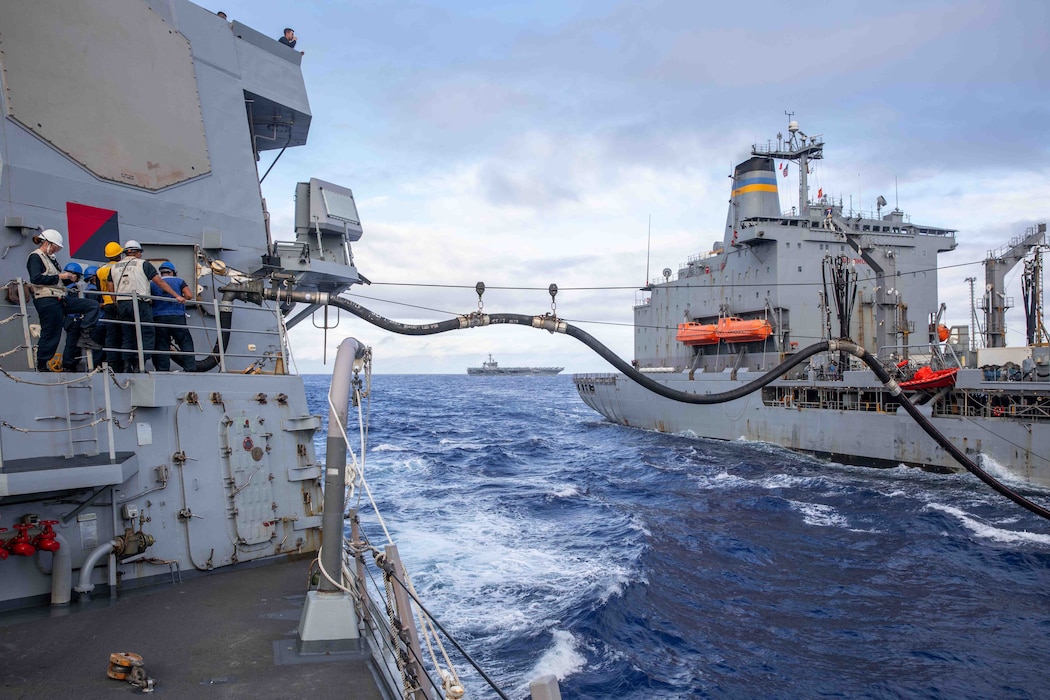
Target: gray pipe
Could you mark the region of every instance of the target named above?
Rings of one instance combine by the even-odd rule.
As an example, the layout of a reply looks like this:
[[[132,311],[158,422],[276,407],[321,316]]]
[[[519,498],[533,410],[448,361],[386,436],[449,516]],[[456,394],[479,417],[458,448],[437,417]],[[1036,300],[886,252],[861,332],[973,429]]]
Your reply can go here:
[[[43,574],[52,577],[51,606],[67,606],[71,598],[71,574],[72,570],[71,557],[68,542],[60,533],[56,532],[54,537],[60,546],[57,552],[52,553],[50,568],[44,566],[44,560],[45,550],[37,550],[37,568]]]
[[[329,394],[330,399],[324,487],[324,507],[322,525],[322,545],[321,564],[328,575],[334,578],[341,575],[342,563],[346,451],[347,446],[338,426],[342,425],[346,430],[354,359],[363,353],[364,348],[357,340],[348,337],[341,342],[337,351]],[[339,592],[338,588],[322,575],[317,591],[330,593]]]
[[[90,580],[93,569],[101,558],[115,551],[120,544],[115,540],[111,540],[99,546],[91,552],[89,556],[82,566],[78,585],[73,589],[79,593],[78,600],[81,602],[85,602],[90,599],[90,594],[94,587]]]
[[[56,532],[56,540],[60,546],[58,550],[52,554],[52,581],[51,606],[64,606],[69,604],[71,599],[71,590],[72,568],[70,547],[68,541],[60,534]]]

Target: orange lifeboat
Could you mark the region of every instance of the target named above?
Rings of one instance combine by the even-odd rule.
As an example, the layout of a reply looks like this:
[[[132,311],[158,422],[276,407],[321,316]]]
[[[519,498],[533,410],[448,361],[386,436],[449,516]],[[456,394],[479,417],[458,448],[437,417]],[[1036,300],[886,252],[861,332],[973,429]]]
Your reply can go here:
[[[737,317],[724,317],[719,319],[716,331],[717,337],[728,343],[734,343],[762,341],[768,338],[772,333],[772,326],[767,320],[761,319],[744,320]]]
[[[899,387],[905,391],[912,391],[929,390],[947,387],[954,385],[959,368],[950,368],[938,370],[933,370],[926,365],[918,369],[910,380],[899,382]]]
[[[676,339],[688,346],[694,346],[714,344],[718,343],[719,339],[716,332],[717,328],[716,324],[703,324],[696,322],[679,323]]]

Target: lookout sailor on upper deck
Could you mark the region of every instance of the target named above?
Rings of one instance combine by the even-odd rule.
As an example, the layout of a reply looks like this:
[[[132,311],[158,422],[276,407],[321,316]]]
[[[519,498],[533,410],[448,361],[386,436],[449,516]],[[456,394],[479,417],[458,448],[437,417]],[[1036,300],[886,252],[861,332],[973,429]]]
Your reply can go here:
[[[41,330],[37,351],[36,366],[38,371],[50,371],[47,364],[55,353],[61,338],[65,314],[83,314],[77,347],[98,351],[102,347],[92,339],[91,335],[99,316],[99,303],[93,299],[67,298],[66,282],[76,279],[75,273],[61,270],[54,254],[64,246],[62,234],[53,229],[47,229],[32,239],[40,246],[30,254],[27,260],[27,269],[33,290],[33,301],[39,317]]]

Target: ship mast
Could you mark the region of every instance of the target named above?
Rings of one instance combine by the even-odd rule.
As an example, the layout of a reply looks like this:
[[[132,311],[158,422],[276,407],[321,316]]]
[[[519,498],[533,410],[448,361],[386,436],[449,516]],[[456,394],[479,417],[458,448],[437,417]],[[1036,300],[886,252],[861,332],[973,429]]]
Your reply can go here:
[[[764,145],[755,144],[752,148],[752,155],[768,157],[783,160],[796,162],[799,170],[798,214],[801,216],[805,214],[808,203],[808,160],[822,159],[824,142],[821,134],[810,137],[800,130],[798,123],[792,119],[794,112],[785,112],[789,119],[788,131],[790,136],[785,140],[782,133],[778,133],[776,148],[770,142]]]

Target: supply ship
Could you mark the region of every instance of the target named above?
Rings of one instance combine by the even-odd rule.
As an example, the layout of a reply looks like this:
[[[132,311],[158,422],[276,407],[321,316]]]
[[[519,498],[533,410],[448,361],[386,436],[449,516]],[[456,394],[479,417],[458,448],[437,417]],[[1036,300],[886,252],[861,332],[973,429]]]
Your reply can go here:
[[[314,451],[323,420],[310,412],[302,378],[291,373],[286,332],[349,286],[362,282],[350,250],[363,231],[351,189],[311,177],[295,187],[295,229],[272,237],[257,164],[262,155],[305,144],[313,122],[298,52],[249,27],[184,0],[0,1],[0,275],[6,288],[0,306],[0,612],[5,651],[0,667],[0,694],[21,697],[111,697],[125,683],[179,697],[198,697],[206,686],[221,686],[223,697],[461,697],[457,675],[421,653],[422,613],[392,542],[370,542],[355,512],[349,512],[350,541],[343,542],[349,403],[366,394],[371,352],[357,341],[339,349],[332,385],[326,465]],[[41,239],[59,242],[58,265],[96,266],[134,239],[152,265],[171,264],[191,291],[185,319],[195,347],[144,347],[142,318],[106,317],[136,340],[66,357],[36,358],[41,323],[27,277],[27,260]],[[150,359],[160,353],[195,371],[155,371]],[[116,371],[110,359],[123,345],[135,373]],[[223,290],[251,282],[269,295],[237,295]],[[138,290],[120,297],[137,308],[146,300]],[[80,289],[86,298],[107,301],[97,290]],[[542,686],[552,698],[557,686],[551,675]]]
[[[483,362],[481,367],[469,367],[467,371],[469,375],[498,376],[547,376],[559,374],[565,368],[559,367],[500,367],[491,354],[489,354],[488,360]]]
[[[808,184],[809,168],[824,155],[824,137],[807,135],[791,120],[785,137],[752,146],[750,156],[735,167],[725,229],[713,246],[646,285],[634,308],[634,368],[671,390],[700,395],[736,391],[815,342],[847,338],[878,358],[909,397],[955,447],[986,468],[1026,484],[1050,488],[1050,349],[1042,322],[1042,251],[1046,244],[1046,223],[1035,223],[985,259],[983,284],[976,285],[974,313],[983,312],[979,334],[966,325],[946,326],[938,286],[938,257],[956,248],[956,230],[917,222],[879,196],[875,212],[855,212],[819,189],[813,197]],[[681,403],[659,396],[620,373],[577,374],[572,378],[583,402],[608,419],[627,426],[720,439],[762,441],[843,462],[956,470],[957,461],[918,427],[871,369],[847,353],[825,352],[755,392],[716,407]],[[1006,311],[1014,302],[1005,286],[1006,273],[1022,262],[1028,345],[1006,348]],[[797,204],[782,212],[777,175],[795,168],[799,181]]]

